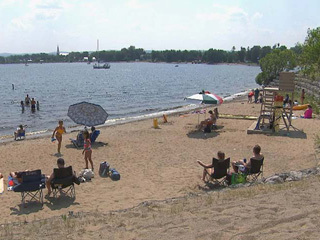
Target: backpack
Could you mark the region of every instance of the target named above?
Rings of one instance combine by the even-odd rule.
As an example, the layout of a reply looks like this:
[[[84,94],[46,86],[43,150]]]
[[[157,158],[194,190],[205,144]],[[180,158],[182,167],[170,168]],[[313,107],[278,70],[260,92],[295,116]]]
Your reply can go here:
[[[108,162],[105,161],[100,163],[99,172],[100,177],[107,177],[109,173],[110,166]]]
[[[208,124],[204,129],[204,133],[211,133],[211,125]]]
[[[111,175],[110,176],[113,181],[121,180],[120,179],[120,175],[118,171],[114,168],[112,168],[110,169]]]

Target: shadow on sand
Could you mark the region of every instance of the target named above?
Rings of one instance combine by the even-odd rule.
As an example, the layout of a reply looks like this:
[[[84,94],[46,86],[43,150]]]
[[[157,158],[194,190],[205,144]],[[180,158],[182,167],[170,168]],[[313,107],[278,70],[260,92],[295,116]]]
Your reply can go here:
[[[220,135],[220,133],[216,131],[212,130],[211,133],[204,133],[203,131],[197,130],[193,130],[195,131],[189,131],[191,132],[187,133],[187,136],[190,138],[203,139],[207,139],[211,138],[216,137],[219,135]]]
[[[300,130],[285,131],[287,130],[280,130],[279,132],[271,134],[270,136],[282,137],[297,138],[303,139],[307,139],[307,134]]]
[[[97,149],[97,148],[106,146],[109,144],[107,143],[98,141],[94,143],[93,142],[92,147],[93,149]],[[77,147],[72,143],[68,144],[66,144],[65,147],[69,149],[72,148],[80,150],[83,150],[83,147]]]
[[[81,205],[77,202],[75,202],[75,199],[68,196],[61,196],[58,198],[50,197],[46,197],[46,198],[48,201],[44,203],[46,206],[52,210],[59,210],[61,209],[70,207],[72,205]]]

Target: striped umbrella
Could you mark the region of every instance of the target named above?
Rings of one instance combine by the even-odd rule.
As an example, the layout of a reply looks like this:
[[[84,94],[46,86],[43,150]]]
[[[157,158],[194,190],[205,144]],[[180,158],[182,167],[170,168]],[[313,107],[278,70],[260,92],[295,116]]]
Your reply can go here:
[[[104,124],[108,116],[107,112],[99,105],[91,103],[85,102],[81,102],[69,106],[68,113],[67,115],[72,119],[75,123],[87,126],[94,126]]]
[[[223,99],[219,96],[215,94],[211,93],[201,93],[199,94],[195,94],[186,98],[186,99],[190,100],[194,100],[199,101],[204,104],[216,104],[218,105],[223,103]]]

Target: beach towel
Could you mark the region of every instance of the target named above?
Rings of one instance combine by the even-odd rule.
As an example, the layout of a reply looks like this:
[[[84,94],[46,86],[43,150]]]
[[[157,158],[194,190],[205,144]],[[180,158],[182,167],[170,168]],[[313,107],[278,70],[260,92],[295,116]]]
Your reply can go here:
[[[1,195],[4,191],[4,182],[2,177],[0,180],[0,193]]]

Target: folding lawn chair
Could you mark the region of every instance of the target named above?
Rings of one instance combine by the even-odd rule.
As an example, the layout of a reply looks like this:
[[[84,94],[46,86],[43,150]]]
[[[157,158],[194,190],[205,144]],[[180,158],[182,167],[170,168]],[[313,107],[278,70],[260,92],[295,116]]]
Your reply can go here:
[[[19,192],[21,193],[22,201],[23,206],[25,206],[26,198],[30,197],[29,203],[33,200],[39,202],[43,205],[43,194],[42,189],[45,188],[45,176],[41,174],[41,170],[36,170],[32,171],[22,172],[22,180],[21,184],[19,184],[13,187],[13,191],[15,192]]]
[[[56,198],[58,197],[58,193],[60,193],[60,197],[63,193],[63,195],[69,196],[72,198],[76,198],[74,184],[75,177],[71,166],[70,166],[66,168],[55,168],[54,171],[54,178],[51,183],[52,190],[53,194],[53,197]]]
[[[214,170],[213,174],[209,174],[208,171],[206,177],[208,181],[210,181],[219,185],[224,185],[226,181],[227,174],[229,170],[230,166],[230,158],[228,158],[222,161],[217,160],[219,159],[213,158],[213,166]]]
[[[252,158],[250,160],[251,164],[251,168],[249,170],[248,168],[247,177],[253,181],[256,181],[260,175],[262,179],[263,177],[263,168],[264,158],[263,158],[260,160]]]

